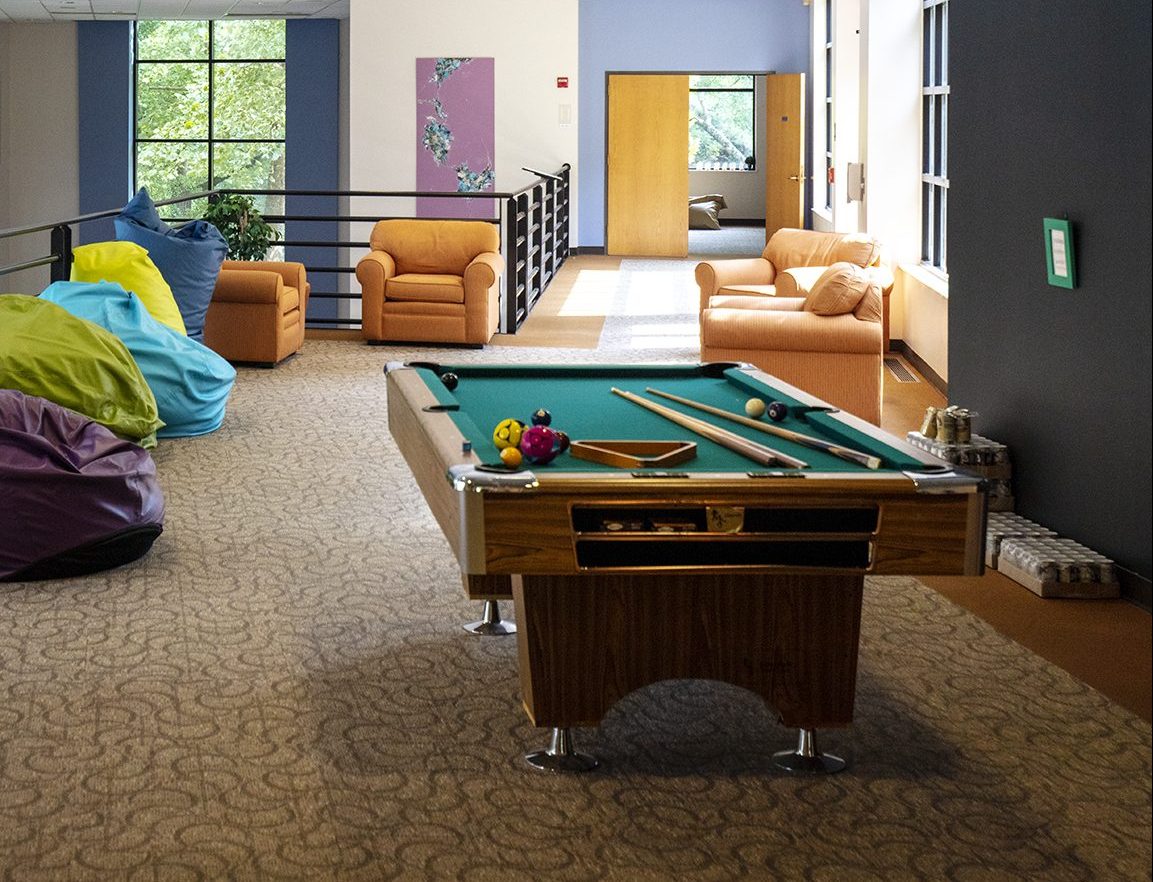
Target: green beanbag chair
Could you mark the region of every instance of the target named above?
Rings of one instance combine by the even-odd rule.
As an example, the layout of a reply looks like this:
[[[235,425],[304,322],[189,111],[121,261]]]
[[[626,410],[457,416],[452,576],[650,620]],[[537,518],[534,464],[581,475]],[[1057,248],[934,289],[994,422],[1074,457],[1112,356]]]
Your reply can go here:
[[[117,336],[51,302],[27,295],[0,294],[0,388],[13,389],[57,403],[109,428],[113,433],[146,447],[155,447],[157,430],[165,425],[158,415],[156,399],[131,354]]]
[[[73,250],[71,281],[95,283],[103,281],[117,283],[140,298],[151,315],[160,322],[185,335],[186,328],[171,288],[160,271],[150,258],[145,248],[133,242],[109,241],[80,246]]]

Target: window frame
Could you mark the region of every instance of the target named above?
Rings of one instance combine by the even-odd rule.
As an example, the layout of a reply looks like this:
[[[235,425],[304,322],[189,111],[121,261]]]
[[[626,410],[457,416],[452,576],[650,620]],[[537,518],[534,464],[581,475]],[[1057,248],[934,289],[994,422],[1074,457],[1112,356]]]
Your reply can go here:
[[[833,10],[834,0],[825,0],[824,20],[825,24],[824,56],[825,60],[825,129],[824,133],[825,149],[825,209],[832,217],[834,194],[834,145],[835,127],[834,104],[834,41]]]
[[[947,214],[949,185],[947,156],[948,142],[948,102],[950,91],[948,69],[949,0],[922,0],[921,149],[921,265],[947,279]]]
[[[215,83],[217,67],[221,65],[277,64],[285,68],[285,81],[287,77],[286,61],[287,45],[280,57],[260,58],[218,58],[216,46],[216,20],[206,20],[208,27],[207,55],[202,58],[156,58],[140,59],[139,21],[132,22],[132,109],[132,191],[137,192],[141,184],[138,178],[138,163],[139,145],[153,143],[204,144],[207,148],[207,190],[215,189],[215,149],[218,144],[281,144],[283,155],[287,155],[287,130],[282,138],[216,138]],[[207,96],[207,137],[183,138],[143,138],[139,136],[140,100],[139,78],[141,65],[182,64],[207,66],[208,79]]]
[[[722,168],[718,169],[698,168],[690,162],[688,166],[688,171],[743,172],[755,172],[757,168],[757,95],[756,83],[757,75],[753,74],[724,72],[726,73],[697,73],[689,74],[690,85],[689,90],[690,101],[693,93],[748,93],[750,97],[751,111],[750,144],[750,155],[753,159],[753,164],[750,168],[742,161],[740,168]],[[747,77],[752,83],[747,87],[695,87],[691,85],[693,78],[703,76],[718,76]]]

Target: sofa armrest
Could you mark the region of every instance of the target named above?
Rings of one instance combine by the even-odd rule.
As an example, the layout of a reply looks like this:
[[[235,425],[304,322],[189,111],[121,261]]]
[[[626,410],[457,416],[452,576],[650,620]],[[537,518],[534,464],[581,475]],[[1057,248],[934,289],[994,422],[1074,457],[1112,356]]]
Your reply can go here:
[[[283,277],[275,271],[222,268],[218,275],[213,295],[212,302],[226,302],[260,304],[277,303],[285,287]]]
[[[883,345],[880,323],[861,320],[851,314],[824,316],[802,311],[727,309],[708,309],[701,316],[701,339],[711,348],[829,353],[881,354]]]
[[[492,287],[504,271],[505,264],[501,254],[494,252],[481,252],[466,267],[463,276],[463,282],[466,294],[471,290],[486,290]]]
[[[707,261],[696,264],[695,277],[700,290],[700,306],[702,310],[708,308],[708,299],[714,295],[723,287],[730,284],[768,285],[773,283],[775,272],[773,265],[762,257]]]
[[[883,296],[887,296],[891,293],[895,280],[895,276],[891,267],[884,263],[872,265],[864,269],[865,274],[878,286]]]
[[[292,287],[303,293],[307,285],[306,271],[303,263],[292,261],[237,261],[225,260],[222,264],[221,270],[242,270],[247,271],[274,272],[281,276],[285,286]]]
[[[394,258],[386,252],[375,250],[365,255],[358,261],[355,272],[356,277],[362,288],[362,309],[367,310],[370,306],[378,312],[382,307],[384,302],[384,293],[387,280],[396,275],[396,266]]]

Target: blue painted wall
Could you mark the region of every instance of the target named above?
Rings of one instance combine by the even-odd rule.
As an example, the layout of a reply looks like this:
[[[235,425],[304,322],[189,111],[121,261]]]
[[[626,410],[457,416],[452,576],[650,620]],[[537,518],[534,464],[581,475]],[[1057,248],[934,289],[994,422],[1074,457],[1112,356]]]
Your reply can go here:
[[[579,230],[576,244],[582,247],[604,246],[605,178],[605,74],[609,71],[748,71],[809,72],[809,8],[797,0],[714,0],[708,3],[691,0],[580,0],[579,182],[578,186]],[[811,93],[807,100],[811,120]]]
[[[78,204],[81,215],[123,206],[131,196],[131,80],[132,74],[131,21],[82,21],[77,23],[78,82],[79,192]],[[77,244],[114,239],[112,219],[80,224]]]
[[[335,190],[339,185],[339,69],[339,21],[334,18],[286,21],[286,189]],[[286,241],[338,241],[338,223],[317,221],[288,221],[286,225]],[[286,246],[286,259],[303,262],[308,267],[336,267],[340,261],[336,247],[300,247]],[[285,214],[334,215],[339,211],[338,197],[288,197]],[[309,279],[313,294],[337,293],[339,274],[309,269]],[[308,318],[335,318],[337,306],[336,300],[313,297],[308,306]]]

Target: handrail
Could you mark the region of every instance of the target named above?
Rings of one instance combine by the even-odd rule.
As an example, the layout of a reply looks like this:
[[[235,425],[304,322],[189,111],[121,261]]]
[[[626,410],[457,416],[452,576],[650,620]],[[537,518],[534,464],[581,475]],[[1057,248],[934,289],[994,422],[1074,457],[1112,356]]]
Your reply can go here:
[[[569,254],[570,164],[564,163],[556,175],[521,167],[538,178],[515,191],[419,191],[243,189],[221,188],[190,193],[155,202],[159,208],[227,194],[241,194],[249,196],[395,198],[487,199],[496,202],[496,217],[478,219],[497,224],[501,235],[501,252],[506,264],[500,331],[514,334]],[[73,226],[115,217],[123,210],[119,207],[71,218],[23,227],[0,230],[0,240],[51,232],[50,252],[0,267],[0,276],[51,265],[51,281],[67,279],[70,274]],[[380,215],[322,214],[264,214],[266,221],[275,222],[371,223],[385,218]],[[276,245],[292,248],[363,248],[368,244],[334,237],[331,241],[320,240],[314,231],[307,239],[279,241]],[[312,299],[354,302],[360,299],[359,292],[320,292],[314,283]],[[306,260],[305,269],[316,274],[355,275],[355,267],[310,264]],[[359,318],[306,316],[308,324],[358,326]]]

